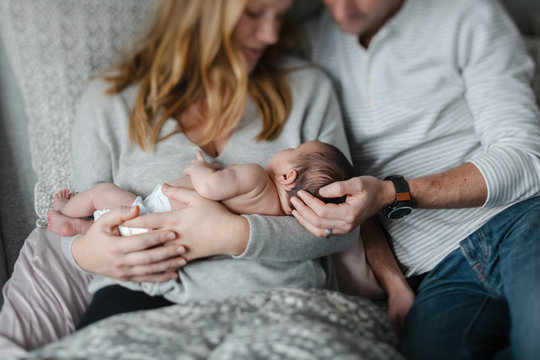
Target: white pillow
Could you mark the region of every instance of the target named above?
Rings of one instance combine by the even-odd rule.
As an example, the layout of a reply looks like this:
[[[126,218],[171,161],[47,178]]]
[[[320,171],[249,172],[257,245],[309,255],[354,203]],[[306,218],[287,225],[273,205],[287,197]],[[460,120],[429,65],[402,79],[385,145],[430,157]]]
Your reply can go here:
[[[46,210],[50,207],[53,194],[60,189],[71,187],[71,127],[78,98],[92,76],[111,65],[119,50],[127,48],[129,41],[143,23],[156,0],[0,0],[0,31],[8,57],[23,94],[28,120],[30,149],[33,167],[38,179],[35,189],[36,212],[39,217],[38,225],[46,225]]]

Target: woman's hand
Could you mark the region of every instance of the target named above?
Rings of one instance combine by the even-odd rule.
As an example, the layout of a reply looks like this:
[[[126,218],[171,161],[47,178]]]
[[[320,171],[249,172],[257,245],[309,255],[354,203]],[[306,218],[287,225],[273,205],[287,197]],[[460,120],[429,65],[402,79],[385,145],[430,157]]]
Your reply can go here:
[[[184,203],[187,207],[165,213],[155,213],[138,217],[125,223],[124,226],[159,229],[173,231],[177,234],[178,241],[186,250],[184,257],[189,261],[195,259],[221,254],[230,255],[239,255],[244,252],[249,240],[249,223],[244,217],[230,213],[221,203],[201,197],[195,190],[171,186],[164,184],[162,188],[163,193],[172,200]]]
[[[346,181],[336,182],[320,189],[318,194],[327,198],[335,198],[346,196],[346,202],[339,204],[326,204],[305,191],[298,192],[298,197],[292,197],[291,201],[295,208],[292,214],[304,227],[318,237],[326,236],[326,229],[331,229],[333,234],[344,234],[349,233],[369,217],[373,215],[392,202],[395,196],[395,191],[391,182],[387,181],[382,181],[370,176],[362,176],[350,179]]]
[[[87,234],[75,240],[72,247],[72,253],[75,260],[84,270],[125,281],[138,281],[163,282],[177,277],[176,270],[186,264],[186,259],[182,256],[185,252],[185,248],[179,244],[174,233],[170,231],[150,231],[142,234],[124,237],[119,236],[118,225],[123,225],[124,221],[137,217],[139,208],[121,207],[103,215],[92,225]]]

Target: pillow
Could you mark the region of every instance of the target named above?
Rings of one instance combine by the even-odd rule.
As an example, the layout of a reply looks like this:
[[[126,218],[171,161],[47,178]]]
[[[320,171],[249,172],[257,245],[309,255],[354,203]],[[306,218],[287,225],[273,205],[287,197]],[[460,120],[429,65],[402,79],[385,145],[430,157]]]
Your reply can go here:
[[[129,45],[129,40],[136,33],[154,4],[155,0],[1,0],[0,5],[0,31],[7,55],[23,94],[28,121],[28,130],[32,165],[37,177],[35,188],[35,206],[38,217],[38,225],[46,226],[46,210],[52,205],[52,196],[57,190],[71,187],[71,127],[75,114],[78,98],[92,76],[111,65],[117,53]]]

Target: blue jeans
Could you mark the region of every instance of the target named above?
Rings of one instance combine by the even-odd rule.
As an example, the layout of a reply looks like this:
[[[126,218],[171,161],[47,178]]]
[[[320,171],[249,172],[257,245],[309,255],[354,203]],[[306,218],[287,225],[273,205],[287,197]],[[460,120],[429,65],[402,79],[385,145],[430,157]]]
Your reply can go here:
[[[406,319],[399,348],[408,359],[517,359],[540,359],[540,196],[516,204],[499,214],[474,233],[460,243],[460,247],[443,259],[425,278],[420,285],[416,299]]]

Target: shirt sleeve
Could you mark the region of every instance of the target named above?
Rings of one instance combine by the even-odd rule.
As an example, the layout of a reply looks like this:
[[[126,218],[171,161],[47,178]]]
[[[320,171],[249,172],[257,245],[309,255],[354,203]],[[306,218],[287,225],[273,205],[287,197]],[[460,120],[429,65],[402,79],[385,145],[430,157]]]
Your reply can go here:
[[[103,81],[93,81],[80,99],[72,131],[72,161],[73,171],[72,188],[76,193],[103,182],[112,182],[113,165],[112,161],[113,157],[112,151],[114,144],[111,137],[112,132],[108,127],[106,104],[111,99],[105,95],[106,85]],[[62,237],[62,250],[69,261],[83,271],[76,262],[72,255],[71,248],[74,241],[79,235],[71,237]]]
[[[459,29],[457,45],[458,64],[466,86],[465,96],[474,120],[474,125],[481,142],[481,151],[468,160],[476,166],[482,174],[487,184],[488,196],[484,206],[495,206],[513,203],[540,193],[540,116],[531,85],[534,65],[527,53],[520,34],[500,4],[494,1],[480,0],[471,3],[471,9],[463,16]]]
[[[94,81],[81,98],[72,131],[72,154],[73,176],[72,186],[76,192],[88,189],[100,183],[113,181],[113,160],[115,156],[114,148],[116,143],[113,138],[115,131],[111,127],[113,122],[107,121],[107,117],[112,115],[108,105],[115,99],[104,94],[107,87],[105,81]]]
[[[302,227],[294,217],[288,216],[275,217],[256,215],[245,215],[250,225],[250,238],[246,250],[237,258],[245,258],[270,259],[274,261],[303,261],[322,257],[339,252],[350,247],[359,235],[358,228],[349,234],[341,235],[336,235],[329,238],[318,238]],[[337,99],[329,79],[321,74],[322,78],[312,96],[308,96],[309,102],[302,104],[305,108],[303,123],[304,142],[315,139],[335,145],[350,159],[350,153],[348,147],[343,123]]]

